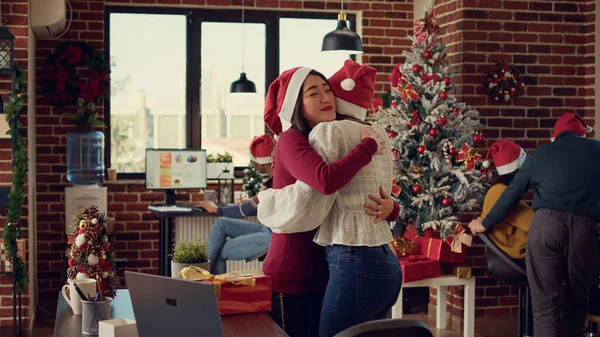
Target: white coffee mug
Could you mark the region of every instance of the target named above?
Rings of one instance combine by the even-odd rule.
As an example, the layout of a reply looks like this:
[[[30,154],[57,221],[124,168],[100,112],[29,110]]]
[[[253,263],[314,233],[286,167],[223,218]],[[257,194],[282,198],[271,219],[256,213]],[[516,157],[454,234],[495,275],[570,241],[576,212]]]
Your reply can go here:
[[[92,279],[77,279],[73,280],[69,280],[69,284],[63,286],[62,291],[62,295],[65,300],[71,307],[73,311],[74,315],[82,315],[82,309],[81,298],[75,288],[73,284],[77,282],[77,285],[86,296],[88,295],[93,297],[96,295],[97,289],[96,280]]]

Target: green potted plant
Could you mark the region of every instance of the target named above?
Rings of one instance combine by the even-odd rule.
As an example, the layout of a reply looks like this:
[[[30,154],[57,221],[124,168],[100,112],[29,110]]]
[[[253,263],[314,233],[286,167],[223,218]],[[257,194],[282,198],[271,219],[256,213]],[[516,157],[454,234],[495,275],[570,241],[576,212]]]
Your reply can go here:
[[[186,267],[195,266],[206,270],[210,270],[210,262],[206,250],[206,246],[200,239],[194,239],[187,241],[182,241],[174,245],[172,254],[171,269],[171,275],[174,279],[180,271]]]
[[[216,179],[222,172],[227,170],[232,169],[231,165],[233,161],[232,155],[228,152],[223,153],[209,154],[207,157],[207,179]]]

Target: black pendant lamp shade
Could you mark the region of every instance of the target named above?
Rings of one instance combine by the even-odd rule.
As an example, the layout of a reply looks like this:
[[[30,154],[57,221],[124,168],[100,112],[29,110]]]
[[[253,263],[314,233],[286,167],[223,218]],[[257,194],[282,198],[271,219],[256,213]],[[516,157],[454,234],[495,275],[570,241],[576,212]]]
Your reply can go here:
[[[358,34],[347,28],[346,21],[346,15],[343,11],[338,14],[338,21],[337,28],[333,31],[329,33],[324,37],[322,45],[322,52],[343,52],[351,54],[359,54],[363,53],[362,42]]]
[[[233,82],[232,83],[230,87],[230,93],[256,93],[256,88],[255,83],[247,79],[246,74],[245,72],[242,72],[239,79]]]

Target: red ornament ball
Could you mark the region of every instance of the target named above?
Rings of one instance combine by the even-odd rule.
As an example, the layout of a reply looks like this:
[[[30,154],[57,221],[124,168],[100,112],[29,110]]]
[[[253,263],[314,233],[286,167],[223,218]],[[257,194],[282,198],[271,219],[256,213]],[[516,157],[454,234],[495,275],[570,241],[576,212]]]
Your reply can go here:
[[[472,137],[473,143],[477,143],[481,142],[481,138],[479,134],[475,133]]]
[[[480,140],[478,140],[482,143],[486,142],[485,141],[485,136],[484,138],[483,134],[480,134],[479,136]]]
[[[449,207],[451,205],[452,201],[450,198],[444,197],[446,198],[443,198],[441,202],[444,207]]]
[[[440,98],[443,99],[447,99],[448,97],[448,93],[446,91],[442,91],[439,95]]]
[[[392,149],[393,161],[395,162],[399,161],[400,157],[400,154],[398,150],[394,149]]]
[[[414,66],[413,64],[412,71],[415,73],[419,73],[422,69],[422,67],[420,65],[416,64]]]
[[[454,107],[453,106],[452,111],[457,117],[460,113],[460,111],[458,107]]]
[[[425,50],[423,54],[424,58],[429,59],[433,56],[432,52],[429,50]]]
[[[420,154],[424,154],[426,150],[426,147],[423,145],[419,145],[417,148],[417,152]]]
[[[457,148],[451,147],[449,151],[449,152],[452,156],[456,156],[458,153],[459,152],[455,149]]]
[[[447,118],[443,116],[439,117],[438,118],[438,124],[442,127],[446,125],[447,123]]]
[[[452,82],[451,83],[451,78],[447,76],[445,76],[442,80],[446,85],[450,85]]]
[[[433,137],[436,137],[439,133],[439,132],[436,128],[432,128],[429,130],[429,134]]]
[[[420,194],[422,192],[422,188],[419,184],[415,184],[412,188],[413,193],[416,194]]]
[[[389,138],[393,138],[397,136],[397,133],[391,130],[387,132],[389,133],[388,134]]]

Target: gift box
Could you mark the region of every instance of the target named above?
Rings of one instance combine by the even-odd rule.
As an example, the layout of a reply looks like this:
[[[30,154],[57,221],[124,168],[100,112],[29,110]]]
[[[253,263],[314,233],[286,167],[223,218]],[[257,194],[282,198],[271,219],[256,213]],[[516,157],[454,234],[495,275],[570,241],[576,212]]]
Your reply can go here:
[[[394,239],[391,243],[391,247],[392,247],[394,252],[397,257],[404,257],[408,255],[413,255],[418,253],[418,248],[415,242],[406,239],[402,237],[394,237]]]
[[[423,279],[434,278],[440,276],[440,262],[428,259],[426,257],[418,255],[409,255],[398,259],[402,269],[402,281],[403,283],[415,281]]]
[[[466,255],[466,250],[463,249],[461,253],[453,252],[451,250],[451,246],[441,239],[429,237],[419,237],[418,240],[419,255],[421,255],[433,260],[441,262],[457,263],[460,264],[464,263]]]
[[[206,283],[210,283],[214,285],[221,315],[270,312],[272,298],[271,277],[265,275],[259,270],[254,270],[234,271],[229,273],[218,275],[213,275],[203,269],[196,267],[186,267],[178,274],[181,278],[195,280]]]

